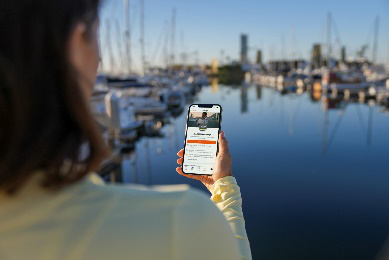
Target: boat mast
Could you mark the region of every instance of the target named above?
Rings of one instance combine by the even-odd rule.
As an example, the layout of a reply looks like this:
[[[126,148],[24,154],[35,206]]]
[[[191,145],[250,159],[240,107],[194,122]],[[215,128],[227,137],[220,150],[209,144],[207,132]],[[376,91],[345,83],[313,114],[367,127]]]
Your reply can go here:
[[[324,42],[325,36],[325,23],[323,23],[322,26],[320,42],[320,61],[319,66],[321,69],[324,65],[324,54],[323,52],[325,44]]]
[[[115,60],[114,59],[112,47],[111,42],[110,24],[110,22],[107,18],[106,23],[106,31],[107,29],[106,36],[107,46],[110,62],[110,69],[111,73],[115,74],[116,70]]]
[[[375,21],[375,25],[374,40],[373,51],[373,55],[372,60],[373,64],[375,64],[377,63],[376,56],[377,58],[378,42],[379,25],[379,16],[377,16]]]
[[[130,26],[130,22],[129,4],[129,0],[124,0],[125,8],[125,23],[126,31],[125,29],[126,43],[126,47],[127,65],[127,69],[129,74],[131,74],[132,70],[131,50],[131,41]]]
[[[169,22],[167,21],[165,21],[165,32],[164,47],[163,49],[164,53],[163,57],[166,68],[167,70],[169,66],[169,56],[168,49],[169,33]]]
[[[181,63],[185,69],[186,65],[186,55],[185,48],[184,37],[184,33],[181,29],[180,33],[181,47],[181,53],[180,57],[181,59]]]
[[[122,39],[122,37],[120,29],[119,21],[116,18],[115,21],[116,34],[117,40],[117,46],[119,57],[119,66],[117,67],[121,68],[117,70],[120,72],[121,74],[121,72],[126,73],[123,70],[125,66],[125,61],[124,57],[121,43]]]
[[[144,76],[146,72],[145,49],[144,34],[144,1],[142,0],[140,0],[140,39],[141,54],[142,70]]]
[[[293,27],[291,34],[291,50],[292,60],[294,60],[298,59],[297,50],[296,45],[297,47],[296,40],[296,33],[294,28]]]
[[[285,35],[283,34],[281,34],[281,46],[280,55],[281,55],[280,59],[281,61],[286,60],[287,60],[285,52],[286,48],[286,46]]]
[[[329,11],[327,18],[327,27],[328,25],[327,32],[327,64],[327,68],[330,69],[331,50],[331,14]]]
[[[175,33],[176,13],[176,9],[174,8],[172,12],[171,30],[171,34],[170,51],[170,64],[171,68],[173,68],[175,59],[175,54],[174,50],[175,44]]]
[[[387,53],[387,64],[389,67],[389,42],[388,40]]]
[[[389,68],[389,40],[388,42],[386,56],[386,63]]]

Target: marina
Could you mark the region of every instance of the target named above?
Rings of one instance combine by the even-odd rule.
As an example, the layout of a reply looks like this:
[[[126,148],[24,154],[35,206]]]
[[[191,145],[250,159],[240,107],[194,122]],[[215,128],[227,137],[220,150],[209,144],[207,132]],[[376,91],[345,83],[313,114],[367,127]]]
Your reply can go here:
[[[344,19],[330,12],[321,14],[325,20],[319,38],[310,39],[308,55],[299,54],[294,28],[291,34],[290,49],[283,34],[277,44],[249,43],[250,33],[228,33],[239,45],[239,58],[225,52],[221,43],[220,55],[212,54],[214,58],[201,62],[199,50],[186,48],[183,29],[178,35],[176,16],[180,10],[172,7],[170,19],[166,20],[155,44],[154,52],[145,52],[144,1],[139,1],[139,48],[141,58],[136,64],[132,47],[135,40],[131,38],[134,28],[128,1],[124,1],[124,31],[120,31],[118,22],[116,28],[117,34],[124,37],[111,37],[110,25],[115,19],[113,6],[100,40],[103,47],[103,60],[90,104],[92,112],[113,152],[100,168],[99,175],[108,182],[125,184],[155,185],[188,184],[209,194],[200,182],[178,176],[175,170],[178,151],[183,148],[188,108],[190,104],[219,104],[223,107],[222,126],[228,140],[233,160],[233,173],[241,188],[245,221],[253,259],[375,259],[382,250],[389,236],[388,174],[389,120],[389,67],[378,54],[380,26],[385,26],[385,21],[376,15],[365,43],[360,41],[350,49],[341,39],[348,33],[340,34],[336,23]],[[280,45],[280,54],[275,54],[275,45]],[[117,44],[116,54],[110,49]]]
[[[239,85],[221,85],[214,78],[209,85],[203,85],[178,112],[167,113],[165,117],[144,121],[133,141],[112,141],[120,151],[110,168],[105,168],[101,174],[106,181],[125,183],[136,183],[145,185],[179,184],[186,183],[207,192],[201,184],[191,180],[184,179],[175,172],[177,151],[183,146],[187,106],[191,103],[220,103],[224,109],[222,127],[229,141],[233,158],[233,172],[242,188],[243,205],[247,228],[254,258],[274,258],[283,259],[291,256],[300,257],[305,255],[325,259],[341,256],[350,259],[371,259],[378,251],[377,245],[383,245],[389,232],[389,207],[386,202],[389,192],[385,184],[389,182],[387,167],[389,138],[387,132],[389,125],[389,112],[387,107],[371,99],[364,103],[357,99],[331,98],[324,94],[314,99],[315,91],[280,91],[273,87],[266,87],[250,83]],[[360,238],[363,238],[364,247],[359,247]]]

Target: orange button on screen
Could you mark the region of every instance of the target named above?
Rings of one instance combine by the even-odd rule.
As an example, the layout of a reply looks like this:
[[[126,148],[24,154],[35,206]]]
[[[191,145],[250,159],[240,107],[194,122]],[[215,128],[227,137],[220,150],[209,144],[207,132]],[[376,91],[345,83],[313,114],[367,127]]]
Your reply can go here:
[[[216,141],[200,140],[187,140],[187,143],[193,143],[208,144],[216,144]]]

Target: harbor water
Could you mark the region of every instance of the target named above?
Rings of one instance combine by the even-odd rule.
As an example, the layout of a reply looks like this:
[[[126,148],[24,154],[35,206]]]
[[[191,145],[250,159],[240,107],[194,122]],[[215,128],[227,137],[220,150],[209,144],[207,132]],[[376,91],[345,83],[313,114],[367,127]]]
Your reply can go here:
[[[373,103],[340,103],[330,107],[322,100],[315,101],[307,92],[300,95],[295,93],[284,95],[274,89],[256,86],[229,86],[215,84],[203,87],[195,98],[194,103],[221,104],[223,108],[222,127],[229,142],[233,160],[233,173],[237,180],[243,196],[243,210],[254,259],[371,259],[377,256],[389,235],[389,152],[389,112]],[[119,180],[125,183],[137,183],[147,185],[176,184],[187,184],[208,192],[199,182],[182,177],[175,172],[177,153],[183,146],[186,116],[186,107],[182,112],[170,117],[160,130],[160,134],[149,137],[142,136],[135,144],[135,148],[123,156]]]

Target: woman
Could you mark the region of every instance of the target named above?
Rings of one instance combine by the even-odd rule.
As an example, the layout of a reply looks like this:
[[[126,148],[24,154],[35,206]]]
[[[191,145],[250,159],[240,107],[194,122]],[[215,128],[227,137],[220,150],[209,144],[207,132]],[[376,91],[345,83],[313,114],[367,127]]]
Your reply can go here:
[[[206,130],[208,125],[207,112],[202,112],[202,117],[197,120],[197,124],[200,130],[201,131],[202,131]]]
[[[87,99],[91,93],[99,61],[97,37],[98,21],[98,0],[13,0],[0,2],[0,109],[0,259],[226,259],[251,259],[249,246],[244,226],[239,188],[231,174],[231,159],[224,134],[220,136],[220,150],[212,177],[192,177],[201,180],[213,194],[211,201],[201,192],[190,189],[187,185],[149,189],[139,186],[118,186],[105,184],[93,173],[107,154],[104,143],[87,108]],[[84,147],[88,147],[86,155],[82,152]],[[181,168],[176,169],[182,175]]]

